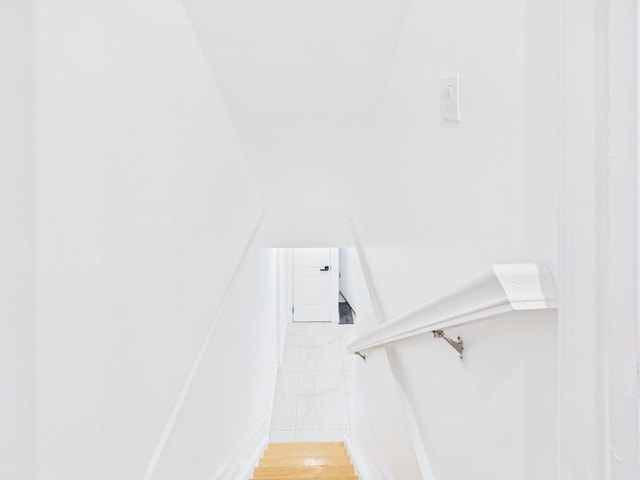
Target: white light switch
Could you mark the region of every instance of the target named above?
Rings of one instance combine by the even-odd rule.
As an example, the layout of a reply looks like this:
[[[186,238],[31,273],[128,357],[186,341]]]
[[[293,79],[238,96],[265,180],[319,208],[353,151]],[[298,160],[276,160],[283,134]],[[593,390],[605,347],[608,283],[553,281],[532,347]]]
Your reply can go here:
[[[444,77],[442,81],[441,92],[441,115],[442,119],[451,121],[460,122],[461,120],[460,84],[460,74],[453,75]]]

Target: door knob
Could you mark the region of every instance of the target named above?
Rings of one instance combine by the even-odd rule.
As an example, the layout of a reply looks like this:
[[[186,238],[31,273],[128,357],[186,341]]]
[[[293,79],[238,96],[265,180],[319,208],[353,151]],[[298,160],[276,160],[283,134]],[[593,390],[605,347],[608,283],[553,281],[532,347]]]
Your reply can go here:
[[[321,268],[320,271],[325,271],[323,272],[329,271],[330,267],[329,266],[325,266],[322,270]]]

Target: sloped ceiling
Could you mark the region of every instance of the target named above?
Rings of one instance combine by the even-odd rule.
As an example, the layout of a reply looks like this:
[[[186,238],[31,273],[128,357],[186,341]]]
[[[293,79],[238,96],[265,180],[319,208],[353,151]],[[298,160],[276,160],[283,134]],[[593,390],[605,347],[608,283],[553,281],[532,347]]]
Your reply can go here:
[[[231,1],[183,0],[205,52],[263,196],[267,218],[269,241],[273,246],[339,245],[349,243],[344,228],[358,190],[358,173],[363,161],[360,154],[402,28],[408,1],[390,0],[237,0]]]

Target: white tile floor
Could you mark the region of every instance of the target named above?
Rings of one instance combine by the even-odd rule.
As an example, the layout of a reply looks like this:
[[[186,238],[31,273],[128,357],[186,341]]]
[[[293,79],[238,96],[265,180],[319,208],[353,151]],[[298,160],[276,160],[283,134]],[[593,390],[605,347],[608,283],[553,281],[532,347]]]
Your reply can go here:
[[[345,348],[353,336],[353,325],[339,325],[332,323],[290,323],[287,329],[282,366],[278,373],[271,424],[270,440],[274,442],[295,441],[339,441],[349,434],[355,418],[355,356],[346,354]]]

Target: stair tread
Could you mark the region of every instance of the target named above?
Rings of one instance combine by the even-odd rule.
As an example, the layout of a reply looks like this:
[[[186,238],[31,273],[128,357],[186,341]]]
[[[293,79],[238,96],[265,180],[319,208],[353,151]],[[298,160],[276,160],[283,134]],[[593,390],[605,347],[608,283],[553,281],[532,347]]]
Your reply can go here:
[[[355,475],[351,475],[343,476],[345,475],[335,476],[330,476],[322,475],[320,476],[311,477],[287,476],[265,477],[251,477],[251,480],[294,480],[298,478],[305,480],[359,480]]]
[[[336,441],[334,442],[275,442],[269,443],[268,447],[291,447],[295,448],[311,446],[314,447],[322,447],[337,446],[344,447],[345,445],[343,441]]]
[[[258,467],[254,470],[253,475],[255,477],[265,477],[279,473],[292,473],[305,474],[305,476],[324,474],[329,475],[344,474],[353,475],[353,465],[349,464],[337,465],[321,465],[289,467],[285,466]]]
[[[266,457],[262,457],[260,464],[264,466],[276,464],[285,466],[290,466],[305,465],[309,466],[322,465],[338,465],[349,464],[351,463],[349,458],[346,454],[337,456],[317,455],[290,456]]]
[[[358,480],[346,450],[344,442],[283,442],[269,444],[253,474],[252,480],[279,480],[292,479],[311,480],[315,479],[330,480]]]
[[[276,447],[271,447],[271,446],[266,449],[266,452],[276,453],[281,452],[296,452],[319,451],[323,451],[321,452],[329,451],[346,452],[346,448],[343,446],[308,446],[294,447],[290,446]]]
[[[343,456],[348,454],[345,449],[340,450],[334,449],[309,449],[307,450],[278,450],[274,451],[268,450],[264,452],[263,457],[266,456],[280,457],[285,456],[299,456],[314,455],[318,456],[322,455],[327,456]]]
[[[321,455],[335,456],[346,455],[347,453],[346,449],[337,449],[334,448],[330,449],[292,449],[270,450],[266,450],[263,456],[288,456]]]
[[[289,480],[298,478],[302,478],[305,480],[359,480],[355,475],[350,475],[328,476],[323,474],[309,477],[301,477],[296,475],[290,476],[284,476],[262,477],[252,477],[251,480]]]

